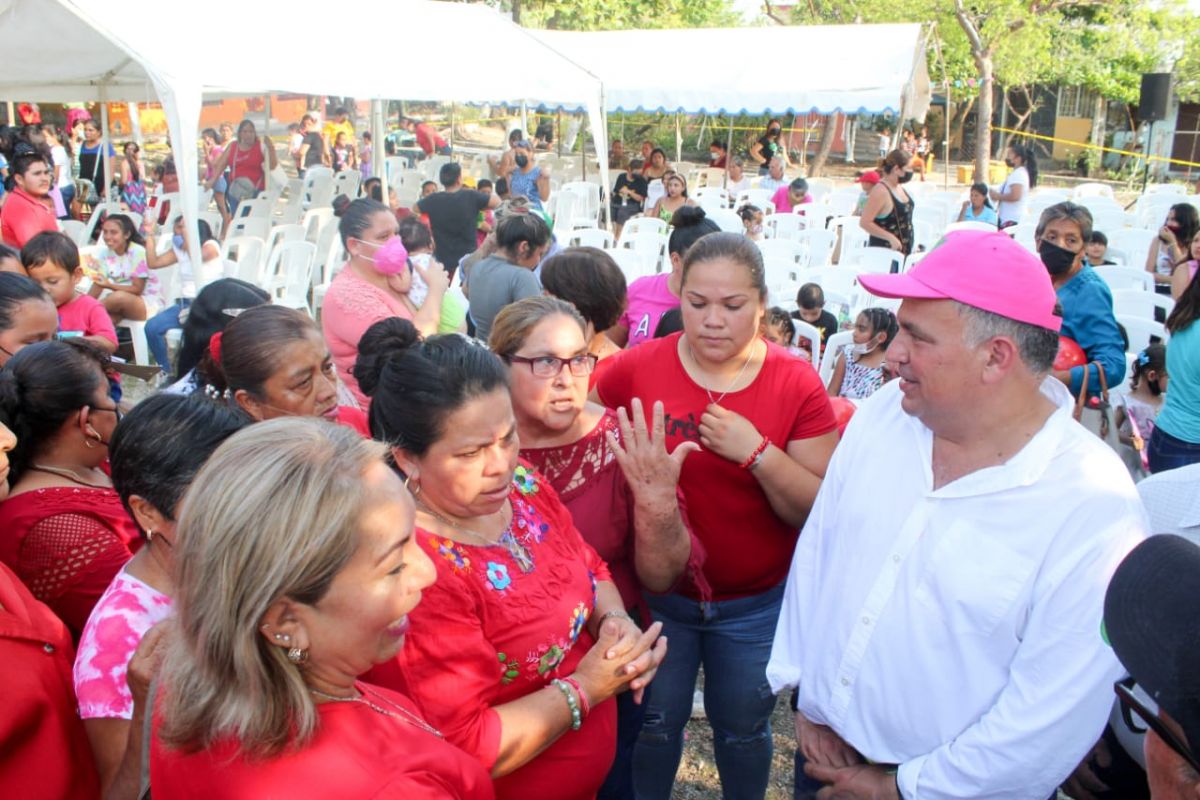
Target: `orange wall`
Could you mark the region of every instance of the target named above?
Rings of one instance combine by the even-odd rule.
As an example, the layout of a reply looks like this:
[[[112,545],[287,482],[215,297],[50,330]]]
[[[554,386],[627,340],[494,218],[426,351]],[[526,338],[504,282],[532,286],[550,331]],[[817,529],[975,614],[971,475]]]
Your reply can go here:
[[[205,102],[201,109],[200,128],[217,127],[223,122],[229,122],[235,125],[249,115],[261,127],[264,102],[261,97],[229,99]],[[273,119],[287,122],[298,121],[307,109],[307,97],[296,95],[273,95],[271,101],[271,115]],[[142,135],[167,135],[167,125],[161,106],[157,104],[145,104],[138,107]],[[109,104],[109,121],[112,137],[116,140],[133,136],[128,104]]]

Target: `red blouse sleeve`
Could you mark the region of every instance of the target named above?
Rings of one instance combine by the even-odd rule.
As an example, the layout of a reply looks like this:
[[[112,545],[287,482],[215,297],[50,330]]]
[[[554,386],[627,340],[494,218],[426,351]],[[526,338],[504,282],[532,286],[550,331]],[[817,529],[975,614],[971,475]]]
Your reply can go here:
[[[91,517],[79,514],[59,514],[44,518],[33,526],[22,542],[18,558],[19,572],[35,597],[48,605],[70,628],[75,639],[79,636],[94,606],[120,568],[133,556],[118,534]]]
[[[793,366],[799,368],[799,376],[794,393],[796,399],[788,442],[812,438],[826,434],[837,429],[837,424],[828,395],[816,372],[808,365],[801,362]]]
[[[399,659],[405,692],[419,705],[425,717],[442,731],[448,741],[475,757],[490,771],[498,755],[501,729],[499,715],[492,708],[500,682],[501,670],[497,652],[483,634],[482,606],[470,582],[454,574],[451,564],[436,554],[436,537],[418,529],[420,542],[436,565],[439,574],[437,582],[425,590],[421,603],[410,617],[410,630]],[[395,686],[380,676],[373,678],[386,686]]]

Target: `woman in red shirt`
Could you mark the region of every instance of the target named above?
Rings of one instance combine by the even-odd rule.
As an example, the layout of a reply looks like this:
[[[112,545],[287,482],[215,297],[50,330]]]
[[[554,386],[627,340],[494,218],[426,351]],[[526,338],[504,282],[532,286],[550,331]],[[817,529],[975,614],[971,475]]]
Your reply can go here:
[[[762,260],[757,245],[737,233],[713,233],[698,240],[684,256],[681,281],[683,331],[615,355],[597,378],[596,395],[609,408],[631,408],[634,400],[663,402],[667,448],[693,441],[702,447],[684,462],[679,478],[690,525],[707,552],[704,572],[713,592],[710,598],[690,586],[675,594],[648,597],[648,603],[673,645],[656,684],[633,762],[638,797],[668,799],[681,753],[683,728],[690,716],[697,669],[704,664],[705,709],[714,734],[714,750],[722,784],[729,796],[762,797],[766,792],[771,756],[770,714],[776,704],[764,675],[792,550],[818,490],[836,441],[836,422],[822,384],[810,365],[759,337],[767,297]]]
[[[576,307],[553,296],[536,296],[515,302],[498,313],[490,335],[490,346],[509,366],[510,389],[521,443],[520,454],[545,478],[562,500],[584,539],[605,561],[628,612],[634,620],[650,620],[641,592],[667,592],[681,580],[702,581],[703,551],[686,529],[677,498],[678,473],[685,457],[699,446],[686,441],[670,455],[663,445],[661,408],[650,436],[642,422],[640,408],[635,407],[633,427],[627,416],[586,400],[588,379],[597,361],[586,340],[589,328]],[[601,797],[632,797],[632,752],[641,729],[645,706],[626,693],[618,697],[618,734],[616,760],[601,792]]]
[[[373,435],[387,443],[417,502],[417,541],[434,561],[439,578],[412,617],[412,640],[395,662],[372,672],[371,679],[409,693],[448,739],[476,757],[494,775],[498,798],[593,798],[609,770],[615,746],[615,694],[629,689],[640,695],[666,651],[656,623],[644,634],[629,615],[604,563],[578,533],[567,510],[545,479],[518,461],[519,442],[504,367],[495,355],[457,334],[433,336],[422,343],[410,322],[390,319],[394,332],[391,343],[379,341],[360,353],[355,369],[361,388],[373,397],[370,414]]]
[[[0,704],[0,797],[50,797],[68,800],[92,800],[99,797],[100,789],[86,734],[78,715],[70,677],[74,655],[70,632],[48,607],[36,600],[8,567],[0,563],[0,685],[4,685],[4,703]],[[0,423],[0,503],[8,494],[9,451],[16,445],[16,439],[5,425]]]
[[[357,680],[374,664],[393,658],[404,644],[409,615],[434,577],[434,569],[414,537],[412,499],[384,460],[386,448],[340,427],[305,418],[288,418],[250,426],[224,442],[196,477],[179,518],[174,630],[162,668],[149,762],[154,797],[185,798],[492,798],[491,784],[478,762],[448,744],[406,696]]]
[[[0,560],[9,566],[34,594],[61,618],[77,640],[93,607],[121,567],[142,544],[136,526],[119,500],[107,472],[108,444],[121,414],[110,397],[104,372],[108,359],[87,343],[48,341],[28,345],[16,353],[0,372],[0,420],[17,434],[19,441],[12,454],[11,496],[0,505]]]
[[[274,170],[278,165],[275,151],[268,138],[260,142],[254,124],[251,120],[243,120],[238,127],[236,140],[229,144],[211,167],[210,177],[205,181],[205,188],[210,190],[229,167],[228,188],[226,192],[228,207],[232,214],[238,202],[255,196],[266,187],[264,159],[268,162],[267,170]]]
[[[257,421],[283,416],[315,416],[353,428],[366,438],[370,438],[366,414],[356,407],[339,405],[336,376],[332,357],[316,323],[304,313],[281,306],[261,305],[243,311],[228,324],[223,332],[213,335],[209,348],[197,368],[197,389],[214,398],[224,398]]]

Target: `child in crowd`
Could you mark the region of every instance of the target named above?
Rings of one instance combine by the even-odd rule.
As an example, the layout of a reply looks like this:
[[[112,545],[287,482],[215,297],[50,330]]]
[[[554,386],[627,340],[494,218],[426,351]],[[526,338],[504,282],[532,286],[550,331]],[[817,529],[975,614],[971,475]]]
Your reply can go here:
[[[869,397],[890,379],[885,366],[885,352],[898,331],[898,323],[894,314],[890,310],[874,307],[863,310],[856,319],[853,331],[853,344],[845,346],[838,357],[828,389],[829,396],[861,400]]]
[[[838,320],[833,314],[825,310],[825,297],[821,285],[809,282],[802,285],[797,293],[796,300],[798,310],[792,313],[792,316],[814,326],[820,334],[820,345],[823,352],[827,337],[838,331]]]
[[[478,212],[477,221],[477,246],[481,246],[489,233],[494,229],[495,221],[494,215],[491,209],[486,208]],[[481,192],[489,196],[493,193],[493,183],[487,179],[480,179],[477,184],[476,189]]]
[[[791,354],[811,362],[813,360],[808,339],[801,339],[798,347],[793,344],[796,340],[796,328],[791,317],[785,309],[777,306],[770,308],[764,318],[762,335],[767,341],[784,348]]]
[[[856,179],[859,184],[861,190],[853,212],[853,216],[861,216],[869,195],[874,186],[878,184],[881,179],[879,172],[875,170],[865,170]]]
[[[1085,254],[1084,265],[1094,267],[1112,265],[1117,263],[1106,258],[1108,242],[1106,235],[1102,232],[1094,230],[1091,234],[1085,247]]]
[[[292,123],[287,126],[288,136],[288,152],[298,172],[303,172],[303,167],[300,158],[300,149],[304,140],[304,136],[298,123]],[[205,132],[205,144],[208,145],[207,138],[208,128]]]
[[[763,237],[763,223],[764,215],[761,209],[751,204],[746,204],[739,209],[738,213],[743,223],[745,230],[745,235],[753,241],[760,241]]]
[[[331,152],[332,168],[335,173],[345,170],[353,170],[357,168],[357,156],[352,142],[348,140],[347,134],[343,131],[339,131],[336,136],[334,146]]]
[[[1166,347],[1162,344],[1152,344],[1138,354],[1134,362],[1129,393],[1115,396],[1115,418],[1119,440],[1139,453],[1144,466],[1148,458],[1148,443],[1153,432],[1157,416],[1162,408],[1168,381],[1166,369]]]
[[[358,167],[364,181],[370,177],[372,172],[373,146],[370,132],[363,132],[360,138],[360,142],[357,153],[357,157]]]
[[[423,306],[428,296],[428,286],[415,267],[425,271],[437,264],[433,256],[434,244],[430,228],[415,217],[408,217],[399,223],[398,234],[408,254],[411,276],[411,287],[407,294],[409,301],[418,309]],[[437,333],[466,333],[466,306],[458,292],[447,291],[443,296],[442,306]]]
[[[998,226],[998,217],[996,211],[990,204],[987,184],[979,182],[971,186],[968,201],[964,202],[958,218],[960,222],[974,221]]]
[[[59,337],[80,336],[109,354],[115,353],[117,346],[116,332],[109,315],[100,301],[86,294],[77,294],[76,288],[83,277],[78,248],[68,236],[59,232],[42,232],[30,239],[22,250],[22,262],[28,274],[46,290],[58,309],[59,323]]]

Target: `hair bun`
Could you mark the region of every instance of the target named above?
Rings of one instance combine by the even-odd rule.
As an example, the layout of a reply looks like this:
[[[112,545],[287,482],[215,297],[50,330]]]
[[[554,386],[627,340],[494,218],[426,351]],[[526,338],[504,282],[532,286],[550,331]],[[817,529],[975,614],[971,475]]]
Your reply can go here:
[[[672,217],[670,224],[676,228],[684,228],[693,226],[701,223],[708,217],[704,209],[698,205],[694,206],[685,204],[675,211]]]
[[[351,200],[344,194],[340,194],[332,200],[331,205],[335,217],[341,218],[346,210],[351,205]]]
[[[358,348],[358,352],[352,372],[362,392],[368,396],[373,396],[379,385],[383,370],[392,359],[402,356],[422,341],[420,333],[410,321],[399,317],[390,317],[372,324],[361,337]]]

